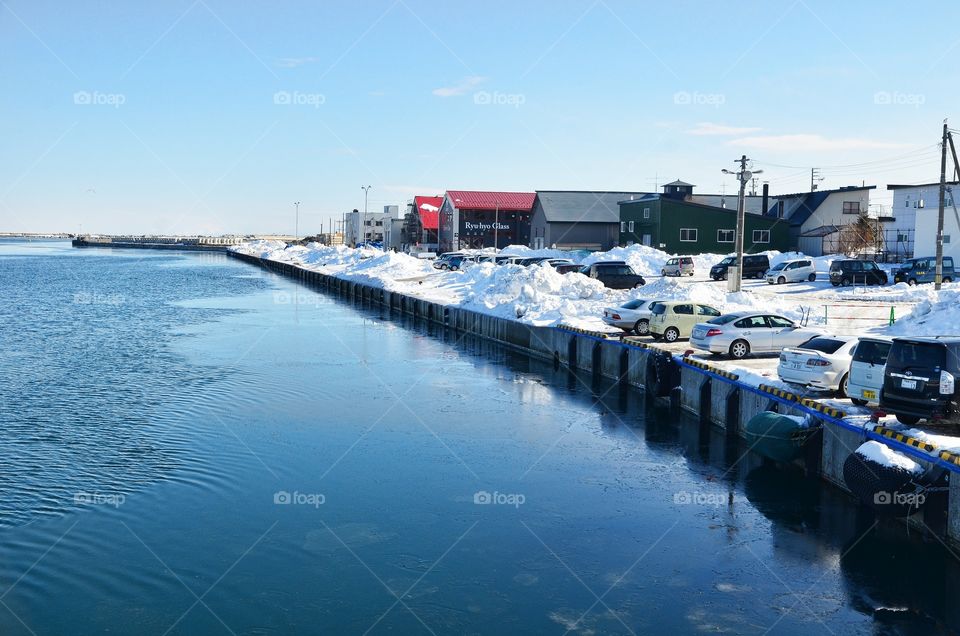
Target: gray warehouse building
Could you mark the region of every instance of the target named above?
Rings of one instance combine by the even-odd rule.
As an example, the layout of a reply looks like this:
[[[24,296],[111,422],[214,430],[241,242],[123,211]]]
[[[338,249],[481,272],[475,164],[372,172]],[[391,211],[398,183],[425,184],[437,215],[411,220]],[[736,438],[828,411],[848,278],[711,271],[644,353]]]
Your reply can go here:
[[[619,202],[645,195],[641,192],[575,191],[537,191],[531,217],[530,247],[537,249],[545,248],[607,250],[618,245],[620,236],[620,213]]]

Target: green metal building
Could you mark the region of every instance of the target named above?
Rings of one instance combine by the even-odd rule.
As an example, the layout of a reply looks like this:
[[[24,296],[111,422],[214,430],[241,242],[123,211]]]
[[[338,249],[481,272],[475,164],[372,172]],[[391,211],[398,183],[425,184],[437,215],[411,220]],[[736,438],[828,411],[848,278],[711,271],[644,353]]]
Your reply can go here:
[[[735,251],[736,209],[728,209],[686,201],[666,194],[648,194],[636,199],[620,201],[620,245],[638,243],[654,247],[672,254],[729,253]],[[745,253],[753,253],[773,250],[788,251],[790,242],[789,224],[781,218],[746,213],[744,244]]]

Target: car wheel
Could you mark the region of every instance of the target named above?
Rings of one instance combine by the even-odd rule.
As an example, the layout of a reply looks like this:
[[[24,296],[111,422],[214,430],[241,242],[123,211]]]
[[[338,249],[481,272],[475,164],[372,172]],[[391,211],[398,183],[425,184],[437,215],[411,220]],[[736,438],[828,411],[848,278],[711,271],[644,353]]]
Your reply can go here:
[[[952,279],[949,277],[944,277],[942,280],[943,283],[948,283],[952,282]]]
[[[729,274],[726,272],[725,272],[722,277],[722,280],[726,281],[727,279],[728,281]]]
[[[730,356],[736,359],[741,359],[746,357],[750,352],[750,346],[747,341],[740,339],[733,342],[730,347],[729,352]]]
[[[869,401],[861,399],[857,398],[851,398],[851,401],[854,405],[859,406],[865,406],[869,403],[867,402]]]
[[[912,278],[908,280],[907,283],[909,286],[913,286],[917,285],[917,280],[913,278]]]
[[[839,283],[835,282],[831,282],[831,285],[834,287],[838,287],[839,285]]]
[[[847,397],[848,374],[845,374],[841,379],[838,386],[838,393],[841,398]]]
[[[811,273],[808,277],[808,281],[810,282],[814,282],[816,279],[816,275],[815,273]]]
[[[680,333],[678,329],[674,327],[670,327],[665,330],[664,335],[664,339],[668,342],[674,342],[678,340],[680,336]]]
[[[777,284],[785,284],[786,282],[786,281],[785,277],[781,276],[777,279]]]
[[[459,269],[458,266],[454,265],[451,265],[449,268],[450,271],[456,271]]]
[[[661,275],[662,277],[666,277],[667,275],[665,270],[661,270]]]
[[[639,319],[635,324],[633,328],[633,332],[637,335],[647,335],[649,332],[649,324],[648,320],[643,319]]]
[[[849,278],[842,278],[840,282],[840,286],[847,287],[851,285],[851,282]]]
[[[915,425],[922,419],[916,416],[904,415],[897,414],[896,417],[899,422],[905,425],[910,426]]]
[[[445,264],[441,264],[440,269],[443,270],[447,270],[448,268],[449,267]]]

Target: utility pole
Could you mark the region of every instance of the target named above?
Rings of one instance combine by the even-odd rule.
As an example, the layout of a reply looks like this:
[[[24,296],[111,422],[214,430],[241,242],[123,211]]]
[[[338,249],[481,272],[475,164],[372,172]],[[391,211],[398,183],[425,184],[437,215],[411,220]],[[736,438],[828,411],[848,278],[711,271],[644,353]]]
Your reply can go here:
[[[820,174],[820,168],[811,168],[811,192],[815,191],[818,187],[819,182],[823,181],[823,178]]]
[[[735,238],[737,252],[736,261],[736,275],[734,281],[734,292],[740,292],[742,284],[742,267],[744,251],[745,217],[745,192],[746,184],[750,181],[754,174],[761,174],[762,170],[752,172],[747,170],[747,155],[742,155],[740,159],[735,161],[739,164],[739,171],[735,173],[726,169],[721,170],[726,174],[735,174],[740,184],[738,200],[737,219]]]
[[[757,179],[758,178],[754,177],[751,180],[751,191],[750,195],[752,196],[756,196],[756,189]]]
[[[946,118],[943,123],[941,149],[941,166],[939,192],[938,217],[938,221],[936,239],[936,258],[935,281],[935,290],[940,290],[942,285],[943,261],[943,239],[944,223],[946,176],[946,161],[949,130]]]
[[[499,215],[499,201],[497,201],[496,204],[495,218],[494,229],[494,246],[495,250],[499,250],[498,235],[498,229],[499,221],[498,223]]]

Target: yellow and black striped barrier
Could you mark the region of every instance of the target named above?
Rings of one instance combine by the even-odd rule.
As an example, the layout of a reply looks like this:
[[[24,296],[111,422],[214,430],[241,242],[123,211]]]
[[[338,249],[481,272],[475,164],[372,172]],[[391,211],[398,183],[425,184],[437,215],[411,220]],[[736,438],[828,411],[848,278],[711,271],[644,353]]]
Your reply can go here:
[[[739,380],[739,375],[728,371],[711,366],[699,360],[688,357],[684,357],[683,360],[686,364],[709,372],[733,381]]]
[[[792,402],[801,402],[802,397],[788,391],[770,385],[760,384],[758,390]]]
[[[649,342],[640,340],[636,337],[624,337],[621,342],[634,347],[645,349],[654,349]]]
[[[911,437],[882,425],[876,425],[873,429],[874,432],[885,437],[924,451],[928,453],[933,453],[938,450],[936,446],[927,442]],[[944,454],[948,455],[957,456],[947,451],[941,451],[940,456],[948,461],[954,460],[943,457]]]
[[[838,409],[821,403],[815,400],[808,398],[801,398],[800,404],[828,416],[838,419],[845,417],[845,413]]]
[[[940,459],[957,466],[960,466],[960,455],[946,450],[944,450],[939,452]]]
[[[603,339],[615,335],[614,333],[608,332],[602,332],[585,329],[562,324],[560,324],[556,327],[564,331],[590,336]]]

